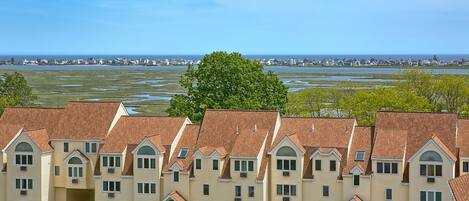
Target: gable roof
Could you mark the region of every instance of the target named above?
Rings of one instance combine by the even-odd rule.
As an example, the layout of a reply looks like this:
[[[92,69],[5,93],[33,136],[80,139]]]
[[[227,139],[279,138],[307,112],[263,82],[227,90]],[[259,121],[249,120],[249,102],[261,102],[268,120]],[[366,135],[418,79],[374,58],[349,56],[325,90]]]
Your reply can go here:
[[[455,201],[465,201],[469,200],[469,190],[467,190],[467,188],[469,185],[469,174],[465,174],[467,175],[462,175],[464,176],[457,177],[449,181],[449,185],[453,194]]]
[[[46,130],[47,129],[39,129],[41,130],[26,131],[26,133],[30,138],[39,148],[42,152],[48,152],[53,151],[53,150],[49,143],[49,136]]]
[[[0,123],[0,150],[3,150],[13,139],[16,136],[23,130],[22,126],[17,124],[8,124],[1,122]]]
[[[232,150],[230,154],[233,157],[257,157],[261,151],[262,146],[264,143],[268,134],[268,130],[264,129],[263,130],[255,129],[244,129],[239,132],[239,136],[236,139]]]
[[[366,173],[371,173],[371,163],[369,163],[371,156],[372,147],[373,139],[373,127],[356,127],[354,133],[350,148],[348,157],[345,168],[343,170],[342,174],[345,175],[349,174],[353,168],[357,166],[362,169]],[[357,151],[362,151],[365,153],[365,157],[363,161],[355,161],[355,155]]]
[[[120,102],[86,101],[71,101],[66,106],[61,117],[51,135],[51,139],[75,139],[100,140],[106,137],[113,121],[121,104]]]
[[[407,131],[405,130],[389,129],[385,129],[375,128],[376,134],[376,139],[374,144],[374,148],[372,154],[372,158],[400,159],[404,157],[405,153],[405,149],[407,141]]]
[[[106,136],[105,142],[100,151],[102,153],[122,153],[128,144],[138,144],[147,136],[154,136],[156,135],[160,136],[160,144],[165,145],[171,144],[175,138],[178,132],[184,124],[187,118],[185,117],[171,117],[149,116],[125,116],[120,118],[107,137]]]
[[[0,122],[11,124],[17,124],[24,125],[26,130],[33,130],[46,129],[49,131],[53,131],[59,121],[64,110],[63,108],[43,108],[21,107],[9,107],[4,109],[5,110],[0,119]]]
[[[172,192],[166,196],[163,200],[166,201],[170,198],[175,201],[186,201],[186,200],[178,191],[174,191]]]
[[[457,146],[460,150],[459,151],[459,156],[462,157],[469,157],[469,120],[459,120],[458,123],[458,131],[457,142]]]
[[[195,147],[197,140],[199,132],[199,125],[195,125],[191,124],[193,125],[188,125],[186,126],[180,139],[168,164],[165,169],[167,172],[171,166],[175,163],[177,162],[181,167],[183,171],[187,171],[190,166],[192,162],[192,156],[195,150]],[[178,158],[179,151],[183,148],[188,148],[188,150],[187,157],[183,158]]]

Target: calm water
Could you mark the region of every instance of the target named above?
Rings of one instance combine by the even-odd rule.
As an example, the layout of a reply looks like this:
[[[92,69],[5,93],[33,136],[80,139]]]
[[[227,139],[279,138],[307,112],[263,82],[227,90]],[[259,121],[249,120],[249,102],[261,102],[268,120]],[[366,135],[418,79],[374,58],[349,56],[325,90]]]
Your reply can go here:
[[[296,73],[297,74],[350,74],[362,75],[371,74],[395,74],[401,72],[403,68],[382,68],[378,67],[372,68],[359,68],[337,67],[299,67],[277,66],[269,66],[264,68],[280,74]],[[63,71],[70,70],[74,71],[79,70],[117,70],[140,71],[148,70],[155,71],[186,71],[187,66],[116,66],[69,66],[71,65],[63,66],[39,66],[29,65],[27,66],[0,66],[0,69],[7,70],[14,70],[25,71],[38,70],[45,71],[49,70],[54,71]],[[469,69],[446,69],[441,68],[437,69],[428,69],[428,71],[434,74],[450,74],[469,75]]]

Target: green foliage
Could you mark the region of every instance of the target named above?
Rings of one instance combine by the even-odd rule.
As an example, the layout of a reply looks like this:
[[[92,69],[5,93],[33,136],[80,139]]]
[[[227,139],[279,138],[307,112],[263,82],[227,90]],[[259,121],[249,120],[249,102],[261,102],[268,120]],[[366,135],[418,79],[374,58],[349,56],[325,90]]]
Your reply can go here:
[[[189,116],[191,120],[196,122],[201,120],[206,109],[255,109],[276,110],[283,111],[287,102],[287,89],[273,72],[264,73],[263,67],[260,63],[246,59],[242,55],[238,53],[214,52],[214,53],[206,55],[198,66],[191,65],[181,79],[180,83],[187,91],[187,95],[179,95],[174,97],[170,103],[170,107],[167,111],[171,116],[184,115]]]
[[[29,87],[26,80],[22,74],[16,72],[12,74],[4,74],[0,76],[0,114],[3,113],[3,109],[8,106],[24,106],[31,105],[36,100],[36,96],[33,95],[31,87]]]

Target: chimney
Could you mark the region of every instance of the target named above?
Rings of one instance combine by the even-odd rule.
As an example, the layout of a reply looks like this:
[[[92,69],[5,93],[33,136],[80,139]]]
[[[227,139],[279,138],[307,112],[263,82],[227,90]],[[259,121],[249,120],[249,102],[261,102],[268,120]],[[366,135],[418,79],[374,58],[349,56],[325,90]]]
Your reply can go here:
[[[255,124],[254,127],[254,132],[257,132],[257,124]]]
[[[311,133],[314,133],[315,129],[314,124],[313,122],[311,125]]]
[[[239,134],[239,128],[237,124],[236,129],[236,134]]]

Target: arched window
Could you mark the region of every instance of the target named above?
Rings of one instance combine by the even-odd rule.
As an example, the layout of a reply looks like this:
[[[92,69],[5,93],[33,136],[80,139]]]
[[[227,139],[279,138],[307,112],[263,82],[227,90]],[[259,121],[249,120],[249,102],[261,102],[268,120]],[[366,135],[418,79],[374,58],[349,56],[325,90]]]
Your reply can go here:
[[[68,164],[83,164],[81,160],[82,159],[80,159],[77,157],[73,157],[69,159]]]
[[[282,147],[278,150],[276,155],[279,156],[288,156],[295,157],[297,156],[295,151],[290,147],[285,146],[283,147]]]
[[[153,148],[152,148],[148,146],[144,146],[142,147],[138,150],[137,155],[156,155],[156,154]]]
[[[16,152],[33,152],[33,149],[31,145],[25,142],[22,142],[18,144],[15,149]]]
[[[420,161],[426,161],[437,162],[441,162],[443,161],[441,155],[434,151],[427,151],[420,156]]]

